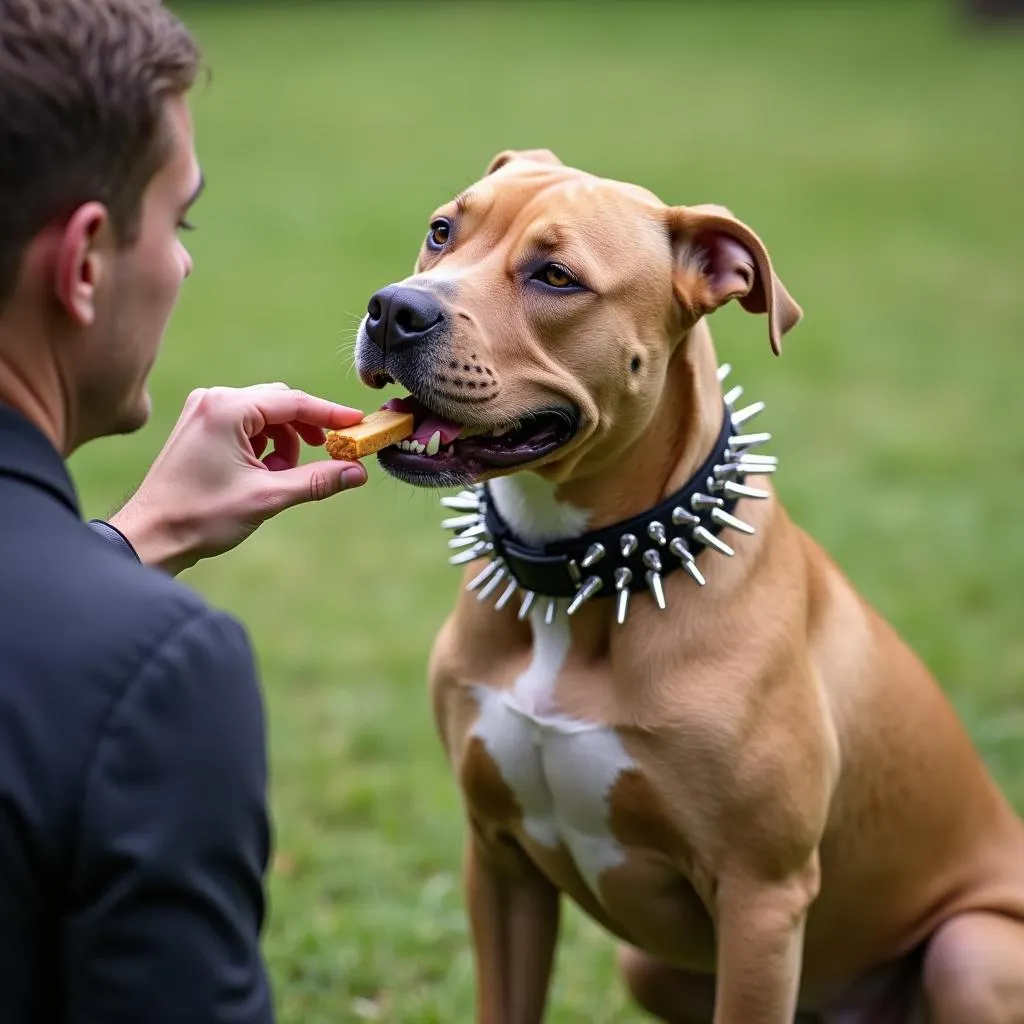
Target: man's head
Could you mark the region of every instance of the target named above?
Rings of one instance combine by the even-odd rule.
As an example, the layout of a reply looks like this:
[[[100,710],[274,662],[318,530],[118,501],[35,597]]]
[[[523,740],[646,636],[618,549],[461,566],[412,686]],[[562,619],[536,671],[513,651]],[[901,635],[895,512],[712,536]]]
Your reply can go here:
[[[357,362],[362,382],[378,388],[393,380],[408,389],[415,399],[396,401],[417,418],[413,439],[381,453],[381,463],[396,476],[422,486],[461,484],[531,468],[556,482],[600,473],[635,448],[672,383],[667,369],[698,321],[733,298],[751,312],[766,313],[773,350],[802,313],[776,276],[764,245],[753,231],[720,206],[669,207],[647,190],[566,167],[548,151],[498,154],[480,181],[434,212],[412,276],[372,297],[357,340]]]
[[[190,261],[177,235],[201,183],[185,96],[197,75],[200,55],[188,31],[156,0],[0,0],[0,400],[10,388],[3,375],[36,377],[31,386],[42,391],[60,382],[65,447],[69,449],[91,437],[135,429],[148,418],[149,404],[145,381]]]

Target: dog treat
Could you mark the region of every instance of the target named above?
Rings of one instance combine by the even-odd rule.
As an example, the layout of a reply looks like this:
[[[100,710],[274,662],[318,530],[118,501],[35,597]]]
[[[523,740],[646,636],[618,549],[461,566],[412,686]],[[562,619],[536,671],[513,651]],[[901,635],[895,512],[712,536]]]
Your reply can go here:
[[[358,460],[411,436],[414,430],[414,419],[413,414],[388,410],[380,410],[367,415],[362,422],[343,430],[328,431],[326,437],[326,450],[331,458],[341,460]]]

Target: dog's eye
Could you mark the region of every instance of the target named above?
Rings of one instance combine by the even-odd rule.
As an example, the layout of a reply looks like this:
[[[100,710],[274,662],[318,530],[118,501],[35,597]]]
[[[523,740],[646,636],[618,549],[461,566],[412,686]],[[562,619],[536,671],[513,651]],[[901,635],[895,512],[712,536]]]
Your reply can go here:
[[[449,240],[451,235],[451,224],[446,218],[440,218],[431,223],[427,239],[428,245],[431,249],[439,250],[443,248]]]
[[[544,266],[534,275],[536,279],[555,289],[566,289],[579,287],[579,283],[565,267],[557,263],[549,263]]]

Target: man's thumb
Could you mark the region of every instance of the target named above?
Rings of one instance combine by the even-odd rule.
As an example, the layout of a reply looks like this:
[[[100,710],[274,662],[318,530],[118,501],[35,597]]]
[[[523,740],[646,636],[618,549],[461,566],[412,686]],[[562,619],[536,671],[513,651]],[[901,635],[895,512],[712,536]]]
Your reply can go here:
[[[367,481],[367,472],[360,463],[328,460],[317,461],[274,473],[272,477],[278,510],[313,501],[319,501],[345,490],[355,489]]]

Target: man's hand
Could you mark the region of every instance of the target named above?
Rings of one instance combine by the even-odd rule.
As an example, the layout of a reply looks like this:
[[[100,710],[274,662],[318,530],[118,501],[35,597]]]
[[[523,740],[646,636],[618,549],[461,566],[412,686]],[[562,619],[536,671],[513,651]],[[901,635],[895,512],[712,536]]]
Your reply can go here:
[[[250,536],[262,523],[284,509],[363,485],[367,471],[358,463],[322,460],[298,466],[301,444],[323,445],[326,429],[341,429],[362,421],[363,413],[276,383],[238,389],[219,387],[192,392],[174,429],[137,492],[110,521],[132,543],[143,562],[160,567],[174,575],[204,558],[228,551]]]

